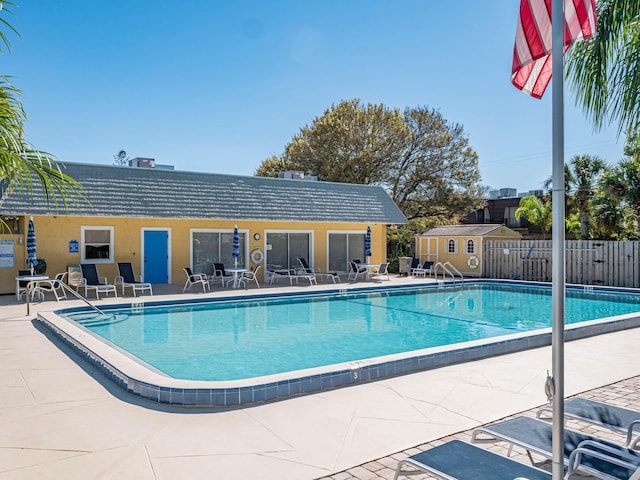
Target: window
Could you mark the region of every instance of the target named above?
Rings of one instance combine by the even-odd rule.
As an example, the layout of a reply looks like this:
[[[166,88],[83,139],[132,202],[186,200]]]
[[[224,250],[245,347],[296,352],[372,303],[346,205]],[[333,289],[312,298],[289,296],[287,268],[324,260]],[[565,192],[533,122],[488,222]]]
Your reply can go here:
[[[510,207],[505,207],[504,220],[505,225],[511,228],[522,228],[521,221],[516,219],[515,213],[519,207],[517,206],[512,206]]]
[[[466,253],[469,254],[473,254],[477,253],[476,250],[476,243],[473,239],[469,239],[466,243]]]
[[[199,230],[192,230],[192,267],[194,272],[200,273],[205,272],[205,268],[207,264],[222,263],[227,267],[231,267],[235,265],[235,260],[233,257],[233,231]],[[246,251],[246,236],[245,232],[239,232],[240,250],[240,257],[237,259],[238,267],[245,267]]]
[[[456,240],[452,239],[449,239],[448,242],[448,253],[457,253],[457,244]]]
[[[114,227],[95,227],[81,227],[81,263],[114,263]]]
[[[343,272],[348,271],[347,265],[349,261],[356,260],[366,261],[364,247],[365,233],[329,233],[328,238],[328,256],[328,269],[333,272],[336,271]]]
[[[308,232],[266,232],[266,242],[267,246],[266,257],[267,270],[288,269],[300,268],[298,257],[305,258],[311,265],[311,252],[310,248],[311,244],[311,234]]]

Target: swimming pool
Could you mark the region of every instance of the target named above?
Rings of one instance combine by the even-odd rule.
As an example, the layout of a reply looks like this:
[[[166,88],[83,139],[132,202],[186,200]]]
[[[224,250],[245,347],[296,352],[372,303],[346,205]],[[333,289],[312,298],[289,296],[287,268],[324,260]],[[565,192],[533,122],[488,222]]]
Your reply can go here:
[[[371,288],[346,291],[332,290],[313,294],[280,296],[261,295],[242,298],[166,304],[151,301],[133,308],[109,307],[116,316],[107,320],[88,317],[80,308],[58,311],[54,319],[41,320],[129,391],[162,403],[205,406],[227,406],[254,403],[332,388],[548,344],[550,340],[551,297],[549,285],[515,282],[473,281],[460,285],[424,285],[419,287]],[[640,296],[626,290],[567,287],[566,322],[580,327],[567,329],[567,339],[636,326],[640,309]]]

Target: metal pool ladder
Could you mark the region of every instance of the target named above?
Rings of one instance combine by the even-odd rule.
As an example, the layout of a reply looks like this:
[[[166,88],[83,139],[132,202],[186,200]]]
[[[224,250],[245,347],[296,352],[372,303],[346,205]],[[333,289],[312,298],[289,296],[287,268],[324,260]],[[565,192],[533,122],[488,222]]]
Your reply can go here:
[[[459,278],[462,282],[464,279],[462,273],[448,261],[444,263],[438,261],[433,267],[434,276],[437,281],[438,275],[438,267],[442,267],[442,279],[444,280],[448,275],[455,284],[456,278]]]

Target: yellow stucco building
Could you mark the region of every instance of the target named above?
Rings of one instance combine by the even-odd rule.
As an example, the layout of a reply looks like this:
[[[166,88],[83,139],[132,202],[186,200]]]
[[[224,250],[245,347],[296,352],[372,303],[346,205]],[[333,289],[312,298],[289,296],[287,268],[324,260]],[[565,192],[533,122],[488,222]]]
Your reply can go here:
[[[464,276],[483,276],[483,242],[489,240],[518,240],[522,238],[520,234],[503,225],[491,224],[475,224],[471,225],[452,225],[435,227],[415,236],[416,256],[422,265],[425,261],[444,264],[448,262]]]
[[[60,163],[61,170],[83,184],[87,198],[79,200],[77,208],[71,204],[67,212],[58,211],[44,199],[37,187],[32,198],[15,192],[4,192],[0,212],[11,232],[0,235],[0,288],[2,293],[14,292],[16,272],[25,269],[27,224],[30,216],[34,219],[37,242],[37,257],[45,260],[49,277],[67,270],[68,265],[96,263],[100,275],[112,280],[117,274],[116,262],[130,262],[145,282],[183,284],[185,280],[184,267],[190,267],[196,272],[203,271],[213,262],[233,266],[232,250],[233,230],[237,225],[240,241],[239,266],[252,269],[262,264],[259,278],[264,280],[264,271],[274,268],[293,268],[298,266],[298,257],[305,258],[311,266],[328,271],[345,272],[349,260],[364,257],[364,238],[367,226],[371,226],[372,264],[386,261],[386,225],[407,223],[405,218],[386,192],[381,187],[301,180],[211,174],[157,169],[71,163]]]

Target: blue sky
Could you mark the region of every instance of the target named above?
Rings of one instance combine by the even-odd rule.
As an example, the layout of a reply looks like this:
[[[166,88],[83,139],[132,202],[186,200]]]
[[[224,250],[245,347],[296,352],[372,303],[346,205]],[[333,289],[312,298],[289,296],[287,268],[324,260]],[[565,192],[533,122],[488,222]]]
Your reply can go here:
[[[61,161],[113,164],[113,155],[123,148],[131,156],[150,157],[181,170],[251,175],[265,157],[281,154],[294,135],[333,104],[354,98],[395,108],[425,106],[438,109],[448,121],[461,124],[478,156],[483,184],[493,188],[512,187],[522,191],[538,189],[551,173],[551,86],[542,100],[535,100],[513,88],[509,80],[519,0],[468,1],[404,0],[247,1],[185,0],[179,2],[140,0],[13,0],[21,3],[12,22],[23,38],[11,37],[14,52],[0,56],[3,70],[23,92],[23,103],[29,118],[25,135],[38,148],[52,153]],[[615,164],[621,157],[625,138],[616,139],[616,125],[595,134],[566,88],[565,155],[592,154]]]

